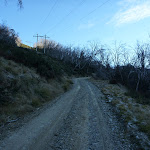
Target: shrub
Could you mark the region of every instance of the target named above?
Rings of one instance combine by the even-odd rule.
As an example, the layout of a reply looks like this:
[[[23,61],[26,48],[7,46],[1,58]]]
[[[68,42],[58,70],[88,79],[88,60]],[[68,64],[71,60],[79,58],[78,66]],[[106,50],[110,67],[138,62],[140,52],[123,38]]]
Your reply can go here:
[[[31,105],[34,107],[37,107],[41,105],[41,102],[39,98],[34,98],[32,101]]]
[[[3,47],[15,47],[18,45],[16,43],[17,35],[13,29],[9,29],[9,27],[7,27],[7,26],[3,24],[4,25],[0,24],[0,46]]]
[[[35,91],[35,93],[39,95],[45,100],[51,100],[52,96],[52,95],[50,91],[47,87],[39,87],[41,88],[36,88]]]
[[[110,82],[108,83],[113,84],[117,84],[117,80],[116,79],[112,79],[108,81]]]
[[[74,83],[70,80],[66,80],[66,81],[62,87],[65,92],[69,89],[71,84],[72,84]]]
[[[14,60],[15,62],[24,64],[24,65],[32,68],[33,66],[36,69],[39,74],[47,79],[56,78],[62,75],[63,73],[63,71],[66,66],[64,66],[57,61],[56,61],[51,58],[47,56],[38,54],[34,51],[22,48],[18,48],[16,47],[17,48],[12,48],[8,50],[2,49],[0,49],[0,55],[5,57],[7,59]],[[12,68],[8,68],[9,70]]]

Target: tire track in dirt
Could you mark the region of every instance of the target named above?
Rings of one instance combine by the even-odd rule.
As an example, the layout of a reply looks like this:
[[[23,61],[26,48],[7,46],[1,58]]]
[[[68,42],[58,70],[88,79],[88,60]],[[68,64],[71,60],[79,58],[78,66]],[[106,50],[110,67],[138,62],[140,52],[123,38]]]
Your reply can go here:
[[[89,136],[90,140],[88,141],[90,141],[89,145],[91,149],[98,150],[107,150],[114,149],[112,142],[110,139],[110,133],[108,129],[109,129],[107,125],[104,120],[104,116],[103,116],[98,104],[96,96],[93,91],[89,84],[88,86],[90,93],[89,105],[90,115],[90,119],[89,117],[90,123],[90,132]]]

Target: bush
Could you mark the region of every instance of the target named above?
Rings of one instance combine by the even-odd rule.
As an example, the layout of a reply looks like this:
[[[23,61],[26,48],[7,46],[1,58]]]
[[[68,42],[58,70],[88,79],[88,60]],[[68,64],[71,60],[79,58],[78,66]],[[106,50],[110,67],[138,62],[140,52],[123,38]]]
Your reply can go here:
[[[18,45],[16,43],[17,35],[13,29],[9,29],[9,27],[7,27],[7,26],[3,24],[2,26],[0,23],[0,46],[3,47],[15,47]]]
[[[32,103],[30,104],[34,107],[37,107],[41,105],[41,100],[38,98],[34,98],[33,100],[32,98]]]
[[[71,85],[72,84],[73,84],[72,80],[66,80],[66,81],[63,85],[62,87],[65,93],[66,92],[69,90],[69,89]]]
[[[117,80],[116,79],[112,79],[108,81],[110,82],[108,83],[113,84],[117,84]]]
[[[42,97],[45,101],[50,100],[52,99],[53,95],[52,95],[50,90],[48,88],[44,87],[40,87],[40,88],[35,89],[35,93]]]
[[[0,55],[6,57],[4,58],[9,59],[15,61],[15,62],[24,64],[24,65],[29,67],[32,68],[32,67],[36,69],[38,74],[39,74],[47,79],[56,78],[62,75],[63,73],[63,71],[66,66],[60,65],[58,61],[56,61],[49,57],[44,55],[37,54],[35,51],[27,49],[17,47],[15,48],[10,48],[9,50],[5,49],[0,49]]]

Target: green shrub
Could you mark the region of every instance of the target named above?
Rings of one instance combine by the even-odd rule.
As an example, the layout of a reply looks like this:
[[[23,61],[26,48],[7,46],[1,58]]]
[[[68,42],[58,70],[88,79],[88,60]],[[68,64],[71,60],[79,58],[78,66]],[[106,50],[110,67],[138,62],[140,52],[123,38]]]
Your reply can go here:
[[[70,80],[66,80],[66,81],[62,87],[65,92],[69,90],[67,89],[69,89],[71,84],[72,84],[74,83]]]
[[[51,94],[49,89],[45,87],[41,87],[36,89],[35,88],[35,93],[39,95],[45,100],[51,100],[52,98],[52,94]]]
[[[70,84],[73,84],[73,81],[72,80],[68,80],[66,81]]]
[[[139,127],[142,132],[146,133],[149,137],[150,139],[150,124],[147,124],[143,125],[145,124],[140,124]]]
[[[21,63],[25,65],[26,66],[30,67],[34,67],[40,75],[48,79],[55,78],[56,78],[62,75],[63,74],[62,70],[64,69],[64,66],[57,61],[56,61],[49,57],[44,55],[37,54],[35,51],[21,48],[12,48],[8,50],[6,49],[0,49],[0,55],[5,57],[6,59],[10,59],[18,63]],[[10,67],[6,70],[12,71]]]
[[[23,105],[17,107],[16,105],[15,111],[14,109],[16,115],[23,115],[28,112],[32,112],[33,110],[33,106],[32,108],[33,104],[32,106],[27,104]]]
[[[38,98],[34,98],[31,103],[31,104],[33,107],[37,107],[41,105],[41,100]]]
[[[64,84],[62,87],[65,92],[68,90],[68,84]]]

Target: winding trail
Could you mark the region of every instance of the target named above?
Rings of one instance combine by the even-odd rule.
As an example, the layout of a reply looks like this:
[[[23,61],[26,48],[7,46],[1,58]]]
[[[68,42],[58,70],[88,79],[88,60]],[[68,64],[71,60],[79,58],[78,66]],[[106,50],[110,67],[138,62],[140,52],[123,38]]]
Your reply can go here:
[[[104,101],[104,97],[102,93],[91,83],[85,78],[74,79],[74,84],[72,89],[63,95],[57,100],[55,104],[49,107],[37,116],[31,120],[25,125],[16,132],[11,135],[0,142],[0,150],[124,150],[131,149],[131,146],[129,142],[125,140],[122,142],[123,135],[117,122],[109,111],[109,107],[107,105]]]

